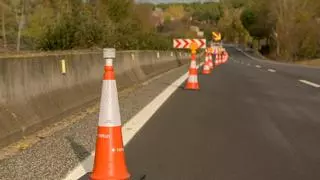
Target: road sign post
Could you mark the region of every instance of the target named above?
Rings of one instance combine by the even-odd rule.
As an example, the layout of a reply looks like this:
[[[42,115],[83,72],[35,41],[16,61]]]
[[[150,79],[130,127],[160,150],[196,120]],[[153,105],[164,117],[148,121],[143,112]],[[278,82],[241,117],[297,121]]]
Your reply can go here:
[[[198,75],[196,61],[196,54],[198,49],[205,49],[206,47],[206,39],[173,39],[173,47],[177,49],[190,49],[191,51],[191,61],[189,69],[188,78],[185,85],[185,89],[192,90],[199,90]]]
[[[192,42],[190,46],[191,52],[191,54],[196,54],[196,51],[199,47],[197,43],[193,42],[193,44]]]

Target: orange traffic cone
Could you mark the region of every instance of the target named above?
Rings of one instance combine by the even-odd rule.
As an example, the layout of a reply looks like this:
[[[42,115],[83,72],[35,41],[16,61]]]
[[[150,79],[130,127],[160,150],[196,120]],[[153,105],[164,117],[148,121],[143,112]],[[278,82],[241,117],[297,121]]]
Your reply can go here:
[[[217,65],[217,61],[216,57],[217,55],[217,51],[215,47],[211,57],[212,65],[212,69],[214,69]],[[213,59],[214,56],[214,61]]]
[[[223,50],[221,54],[222,64],[226,62],[226,57],[224,52]]]
[[[221,65],[223,62],[221,51],[218,55],[218,59],[219,63],[217,64]]]
[[[229,56],[227,52],[225,52],[226,60],[225,61],[227,62],[229,58]]]
[[[104,68],[104,76],[102,88],[102,93],[100,107],[99,119],[97,135],[94,165],[93,172],[91,175],[91,180],[126,180],[130,178],[130,174],[128,173],[125,160],[125,156],[122,137],[121,122],[119,107],[117,90],[115,77],[113,68],[113,64],[112,59],[106,59],[106,64]]]
[[[210,66],[209,57],[211,56],[209,52],[206,52],[205,62],[203,68],[202,74],[210,74]]]
[[[217,53],[216,52],[215,61],[215,65],[218,66],[220,62],[219,54]]]
[[[226,52],[224,55],[224,63],[226,63],[228,58],[228,56]]]
[[[214,68],[213,63],[212,56],[212,52],[209,52],[209,56],[208,57],[209,59],[208,60],[210,69],[213,69]]]
[[[185,88],[186,89],[194,90],[198,90],[200,89],[199,87],[197,71],[196,60],[196,54],[192,54],[191,59],[191,61],[189,71],[189,76],[186,83]]]

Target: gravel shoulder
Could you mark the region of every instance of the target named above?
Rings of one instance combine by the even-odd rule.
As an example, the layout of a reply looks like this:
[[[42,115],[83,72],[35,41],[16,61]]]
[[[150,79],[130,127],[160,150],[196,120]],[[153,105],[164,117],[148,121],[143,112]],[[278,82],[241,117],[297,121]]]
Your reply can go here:
[[[96,130],[98,119],[99,99],[86,107],[73,114],[66,117],[61,121],[19,142],[0,150],[0,180],[52,180],[61,179],[73,168],[81,161],[85,159],[94,149],[95,144]],[[185,65],[172,70],[143,83],[119,92],[119,98],[121,115],[123,124],[138,112],[169,85],[175,80],[183,74],[187,72],[188,65]]]

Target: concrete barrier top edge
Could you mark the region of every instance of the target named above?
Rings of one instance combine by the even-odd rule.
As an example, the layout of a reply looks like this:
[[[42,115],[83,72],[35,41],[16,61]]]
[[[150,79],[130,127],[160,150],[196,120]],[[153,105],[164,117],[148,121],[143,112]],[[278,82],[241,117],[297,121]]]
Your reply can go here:
[[[0,61],[1,59],[10,58],[21,58],[32,57],[36,57],[55,56],[65,55],[80,54],[98,54],[102,53],[102,50],[95,50],[93,51],[75,51],[57,52],[38,52],[30,53],[12,54],[0,54]],[[126,50],[122,51],[117,51],[117,53],[127,53],[148,52],[173,52],[176,50],[170,50],[166,51],[162,50]]]

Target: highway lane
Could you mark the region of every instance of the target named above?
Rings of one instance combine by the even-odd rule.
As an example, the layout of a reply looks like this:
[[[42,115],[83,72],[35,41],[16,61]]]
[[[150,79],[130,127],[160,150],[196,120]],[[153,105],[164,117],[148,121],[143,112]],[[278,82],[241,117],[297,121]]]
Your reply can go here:
[[[208,76],[200,75],[200,84],[201,90],[197,92],[180,89],[162,106],[126,147],[126,155],[130,172],[134,174],[146,174],[147,179],[158,180],[196,180],[200,179],[211,180],[311,180],[320,179],[320,96],[319,89],[301,83],[293,77],[276,72],[270,72],[263,63],[261,68],[255,68],[256,61],[248,59],[236,51],[231,50],[232,60],[228,63],[217,67],[212,74]]]
[[[301,79],[313,82],[319,84],[320,84],[320,68],[318,67],[313,67],[301,65],[292,64],[276,62],[274,61],[265,60],[261,60],[260,58],[249,53],[246,53],[250,56],[253,56],[253,58],[249,58],[245,55],[241,53],[237,53],[239,52],[235,49],[233,48],[228,48],[228,50],[237,54],[237,58],[241,61],[246,62],[250,62],[254,64],[258,64],[263,66],[266,68],[274,69],[278,70],[280,74],[297,79]]]

